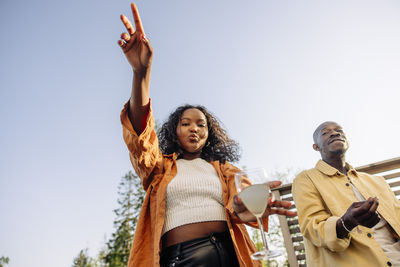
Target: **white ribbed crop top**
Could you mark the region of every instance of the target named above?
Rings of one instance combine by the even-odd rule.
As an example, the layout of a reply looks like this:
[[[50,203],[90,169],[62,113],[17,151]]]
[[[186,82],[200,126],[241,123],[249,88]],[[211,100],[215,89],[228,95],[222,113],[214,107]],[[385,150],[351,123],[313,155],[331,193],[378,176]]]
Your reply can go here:
[[[192,223],[210,221],[226,221],[223,199],[222,198],[222,186],[216,171],[212,165],[201,158],[191,160],[181,159],[177,160],[177,174],[167,186],[166,206],[165,215],[165,220],[162,234],[179,226]]]

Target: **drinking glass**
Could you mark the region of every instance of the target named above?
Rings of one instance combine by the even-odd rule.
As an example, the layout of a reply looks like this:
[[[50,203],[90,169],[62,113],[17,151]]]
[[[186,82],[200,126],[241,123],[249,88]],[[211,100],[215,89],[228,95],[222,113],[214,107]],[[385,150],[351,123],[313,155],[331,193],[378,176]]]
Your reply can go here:
[[[246,208],[256,217],[262,239],[263,246],[262,250],[255,253],[251,255],[252,259],[257,260],[264,260],[282,255],[282,251],[272,250],[274,251],[269,250],[264,232],[262,217],[267,207],[270,194],[270,188],[268,183],[268,179],[265,171],[262,167],[253,169],[242,171],[235,174],[235,181],[238,194]]]

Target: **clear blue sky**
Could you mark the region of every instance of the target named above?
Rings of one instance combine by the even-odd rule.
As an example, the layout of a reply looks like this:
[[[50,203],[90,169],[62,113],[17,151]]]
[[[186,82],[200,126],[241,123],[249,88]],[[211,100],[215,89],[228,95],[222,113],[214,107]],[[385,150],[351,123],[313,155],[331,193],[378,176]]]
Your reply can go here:
[[[263,166],[272,171],[287,168],[303,169],[313,167],[319,155],[312,150],[312,132],[318,124],[326,120],[338,121],[346,129],[351,146],[347,158],[353,165],[358,166],[399,156],[400,42],[400,3],[396,1],[235,1],[148,1],[137,1],[145,30],[155,50],[151,88],[152,103],[156,119],[162,122],[176,106],[186,103],[206,105],[223,122],[231,137],[239,141],[243,149],[243,158],[237,165]],[[10,267],[68,267],[81,248],[88,247],[93,256],[113,230],[113,209],[117,207],[117,186],[122,176],[131,169],[127,151],[122,139],[119,113],[131,90],[131,71],[116,42],[124,29],[118,17],[122,12],[131,17],[129,1],[57,0],[35,0],[25,1],[1,0],[0,5],[0,230],[0,255],[10,256]]]

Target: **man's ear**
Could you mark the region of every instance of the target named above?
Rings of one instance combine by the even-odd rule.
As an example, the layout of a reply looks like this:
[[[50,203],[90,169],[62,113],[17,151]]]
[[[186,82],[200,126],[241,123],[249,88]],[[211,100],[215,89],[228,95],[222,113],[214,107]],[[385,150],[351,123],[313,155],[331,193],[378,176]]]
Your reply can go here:
[[[317,144],[313,144],[313,149],[316,151],[320,151],[320,149],[318,145]]]

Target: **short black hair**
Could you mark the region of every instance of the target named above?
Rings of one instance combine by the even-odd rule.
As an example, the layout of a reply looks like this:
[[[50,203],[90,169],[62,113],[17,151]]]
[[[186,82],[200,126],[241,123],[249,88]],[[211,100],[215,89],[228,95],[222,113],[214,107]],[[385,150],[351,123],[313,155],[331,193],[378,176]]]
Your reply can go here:
[[[315,130],[313,134],[313,140],[315,145],[317,142],[318,135],[322,128],[327,124],[332,124],[330,123],[339,124],[333,121],[326,121],[322,123],[315,129]]]

